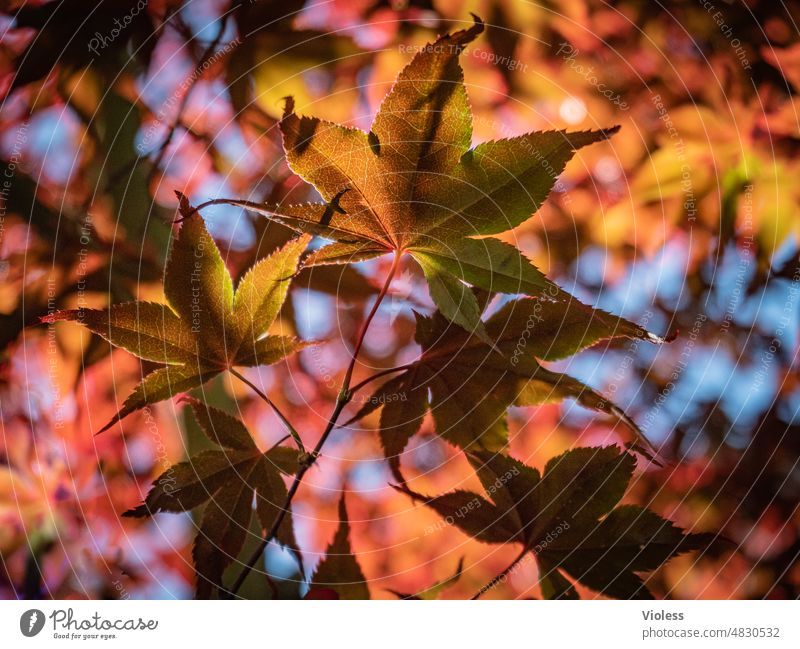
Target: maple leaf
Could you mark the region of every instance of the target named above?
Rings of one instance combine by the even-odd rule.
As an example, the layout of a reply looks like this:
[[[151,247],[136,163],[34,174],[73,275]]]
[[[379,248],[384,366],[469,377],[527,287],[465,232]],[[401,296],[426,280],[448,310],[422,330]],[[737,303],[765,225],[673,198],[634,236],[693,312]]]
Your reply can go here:
[[[217,375],[236,366],[252,366],[272,364],[310,344],[287,336],[266,335],[284,303],[290,282],[310,237],[304,236],[291,240],[282,248],[255,264],[241,279],[236,290],[219,250],[207,230],[202,218],[189,204],[185,197],[179,194],[183,222],[165,269],[164,290],[168,304],[136,301],[113,305],[104,309],[82,309],[58,311],[42,318],[41,322],[77,321],[116,346],[121,347],[143,359],[166,364],[146,376],[125,401],[121,409],[99,432],[105,431],[124,417],[148,404],[157,402],[199,386]]]
[[[541,477],[537,470],[507,456],[485,451],[472,452],[467,455],[491,500],[469,491],[456,491],[432,498],[425,497],[404,486],[396,488],[433,509],[464,532],[479,541],[498,544],[517,543],[524,545],[517,562],[530,552],[538,562],[543,595],[555,598],[573,598],[578,596],[566,576],[609,597],[645,599],[653,597],[637,573],[652,571],[679,553],[706,548],[717,539],[710,534],[689,534],[652,512],[637,506],[618,505],[626,490],[636,465],[636,457],[613,446],[575,449],[549,460]],[[486,587],[483,592],[495,584],[496,579]]]
[[[298,468],[298,451],[278,445],[266,452],[260,451],[243,423],[235,417],[195,399],[186,398],[198,423],[207,437],[222,449],[204,451],[170,467],[155,480],[143,504],[123,513],[124,517],[142,518],[161,512],[186,512],[207,503],[193,547],[193,559],[197,575],[197,598],[208,598],[216,587],[221,587],[223,572],[236,558],[245,543],[253,511],[253,499],[256,494],[256,514],[263,530],[269,530],[280,513],[287,496],[287,490],[280,473],[293,476]],[[289,512],[276,537],[279,542],[291,549],[302,567],[302,560],[293,531]]]
[[[465,283],[490,291],[539,295],[546,289],[561,293],[516,247],[484,235],[496,235],[518,226],[542,205],[558,177],[577,149],[605,139],[618,129],[575,132],[557,131],[535,132],[472,146],[472,117],[458,55],[484,28],[479,18],[471,28],[442,36],[420,50],[403,70],[379,109],[369,133],[318,119],[294,114],[294,101],[288,97],[279,126],[288,163],[294,172],[317,188],[326,202],[295,205],[272,205],[232,199],[217,199],[209,203],[229,203],[253,210],[298,231],[312,233],[334,241],[309,255],[305,265],[352,263],[392,252],[410,254],[423,269],[432,299],[445,317],[483,336],[476,300]]]
[[[352,551],[349,538],[350,530],[344,496],[343,494],[339,503],[339,514],[340,524],[331,543],[328,547],[325,556],[315,570],[310,582],[310,589],[305,599],[370,599],[370,595],[365,578],[356,558]]]
[[[440,312],[428,317],[417,314],[416,340],[422,347],[420,358],[401,373],[382,384],[347,423],[352,423],[381,408],[379,428],[382,446],[396,480],[403,481],[399,470],[400,456],[412,436],[420,430],[425,415],[430,409],[437,434],[461,449],[501,450],[509,440],[505,413],[510,406],[532,406],[574,397],[580,405],[612,415],[623,422],[644,445],[649,445],[636,424],[611,402],[581,382],[567,375],[546,369],[537,359],[554,360],[568,356],[599,341],[620,337],[651,340],[651,334],[637,325],[581,303],[576,299],[521,298],[507,303],[484,323],[491,344],[450,322]],[[490,296],[476,292],[476,301],[485,304]],[[646,448],[636,447],[649,457]]]

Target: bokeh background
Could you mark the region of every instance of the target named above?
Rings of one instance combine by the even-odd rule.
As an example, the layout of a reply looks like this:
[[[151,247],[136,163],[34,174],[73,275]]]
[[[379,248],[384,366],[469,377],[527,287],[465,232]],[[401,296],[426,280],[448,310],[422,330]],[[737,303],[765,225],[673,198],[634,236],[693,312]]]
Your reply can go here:
[[[461,57],[474,118],[474,143],[547,128],[623,128],[611,141],[585,149],[573,161],[543,209],[507,236],[564,288],[592,303],[677,339],[660,348],[643,342],[594,348],[558,365],[623,405],[671,461],[663,468],[643,467],[628,497],[694,531],[723,531],[736,550],[677,558],[647,582],[658,596],[677,598],[796,598],[800,592],[800,377],[798,367],[800,320],[800,55],[798,2],[768,0],[613,1],[441,0],[255,0],[2,1],[0,6],[0,318],[0,593],[1,597],[180,598],[192,596],[192,516],[163,514],[142,523],[118,515],[138,502],[156,474],[204,444],[180,403],[164,402],[131,416],[108,433],[93,435],[149,367],[73,325],[39,326],[37,318],[60,308],[159,298],[179,188],[195,203],[218,197],[302,201],[316,195],[286,167],[276,127],[284,96],[294,95],[298,111],[366,129],[394,77],[418,46],[481,15],[489,28]],[[345,489],[354,545],[375,598],[417,591],[451,574],[463,557],[466,572],[443,595],[468,597],[515,557],[516,549],[479,545],[391,489],[372,418],[358,426],[338,429],[296,499],[295,532],[311,566],[323,554],[337,524],[337,500]],[[300,275],[279,326],[327,342],[280,366],[249,370],[312,444],[325,426],[359,321],[387,265],[381,260]],[[536,467],[572,446],[620,441],[610,422],[569,402],[511,411],[511,452]],[[358,378],[415,359],[412,309],[431,309],[424,281],[410,262],[401,272],[368,337]],[[216,207],[203,213],[233,272],[237,273],[291,235],[285,229],[233,208]],[[459,452],[429,434],[414,439],[402,463],[416,490],[428,494],[478,485]],[[259,399],[221,378],[206,391],[216,404],[239,412],[264,447],[282,437],[281,427]],[[302,596],[293,559],[271,547],[264,560],[285,598]],[[488,597],[539,597],[535,564],[528,561]],[[241,595],[269,597],[264,579],[251,578]]]

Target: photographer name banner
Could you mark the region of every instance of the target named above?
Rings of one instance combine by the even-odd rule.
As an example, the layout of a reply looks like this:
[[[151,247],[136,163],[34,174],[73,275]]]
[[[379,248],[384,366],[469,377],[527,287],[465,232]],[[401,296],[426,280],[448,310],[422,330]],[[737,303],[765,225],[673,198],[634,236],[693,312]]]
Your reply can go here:
[[[358,601],[354,602],[226,601],[125,601],[33,601],[9,603],[0,609],[0,630],[6,647],[90,646],[98,644],[111,647],[170,646],[197,640],[207,647],[220,643],[240,647],[251,641],[267,647],[309,647],[329,645],[334,636],[353,649],[381,647],[385,649],[458,644],[465,647],[496,647],[510,644],[530,646],[556,642],[574,646],[582,641],[596,646],[631,647],[698,646],[779,648],[799,646],[798,621],[800,606],[796,601],[753,601],[619,602],[599,601],[570,602],[496,601],[470,602]]]

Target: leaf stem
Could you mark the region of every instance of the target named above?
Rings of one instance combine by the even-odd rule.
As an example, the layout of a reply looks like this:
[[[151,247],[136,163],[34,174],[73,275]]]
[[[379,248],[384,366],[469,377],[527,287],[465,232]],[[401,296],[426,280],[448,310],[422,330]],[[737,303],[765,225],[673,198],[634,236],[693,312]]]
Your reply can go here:
[[[270,398],[246,377],[233,368],[229,368],[229,372],[234,376],[247,385],[263,400],[269,405],[282,422],[297,445],[301,453],[305,453],[306,450],[299,434],[279,408]]]
[[[355,345],[352,356],[344,377],[342,385],[342,391],[350,392],[350,384],[358,355],[361,349],[370,325],[389,289],[398,268],[401,257],[401,252],[396,250],[393,260],[392,265],[383,286],[374,303],[363,324]]]
[[[350,384],[357,359],[370,325],[388,291],[399,266],[401,252],[397,251],[383,286],[367,316],[361,328],[334,407],[324,431],[312,452],[308,454],[301,463],[287,494],[284,504],[264,538],[249,559],[231,587],[224,595],[231,598],[237,593],[268,545],[276,536],[305,475],[317,460],[341,413],[352,398]]]
[[[495,586],[511,572],[523,559],[528,554],[528,547],[523,547],[523,549],[518,556],[514,559],[510,565],[497,575],[479,590],[470,600],[476,600]]]
[[[389,374],[399,372],[410,368],[414,363],[410,363],[404,365],[388,368],[380,371],[368,377],[357,384],[350,389],[351,393],[355,393],[373,381]]]
[[[276,442],[268,449],[267,453],[277,448],[285,441],[291,436],[287,435],[282,438]]]

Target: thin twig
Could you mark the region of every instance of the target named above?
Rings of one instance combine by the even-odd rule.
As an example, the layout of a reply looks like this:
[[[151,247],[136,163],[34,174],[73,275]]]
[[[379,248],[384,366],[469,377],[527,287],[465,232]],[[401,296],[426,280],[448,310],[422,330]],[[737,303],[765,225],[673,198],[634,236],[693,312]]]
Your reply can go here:
[[[357,359],[370,325],[388,291],[399,265],[401,253],[397,251],[388,275],[382,288],[363,324],[358,337],[347,369],[342,382],[342,386],[336,400],[336,404],[325,429],[314,449],[301,463],[287,494],[283,507],[260,544],[238,576],[231,588],[225,595],[229,597],[235,596],[270,542],[275,538],[305,475],[317,460],[341,413],[352,397],[352,392],[350,384]]]
[[[159,146],[157,157],[153,162],[147,178],[151,180],[163,161],[166,149],[171,142],[178,126],[183,125],[182,116],[188,103],[188,99],[193,89],[199,75],[191,79],[180,105],[175,119],[166,137]],[[143,159],[143,155],[135,155],[115,169],[110,171],[100,191],[94,194],[103,194],[107,193],[126,176],[131,173]],[[227,12],[222,18],[222,23],[214,39],[203,53],[195,69],[202,67],[218,47],[225,30],[231,12]],[[164,17],[162,23],[156,27],[156,33],[169,25],[169,21],[176,12],[174,10],[171,15]],[[88,202],[91,196],[84,205],[84,210],[88,209]],[[94,123],[90,120],[86,125],[90,126]],[[96,135],[95,139],[100,139]]]
[[[191,94],[200,75],[195,73],[189,80],[185,91],[182,97],[176,114],[176,118],[173,120],[165,138],[160,145],[157,156],[153,162],[149,174],[149,180],[152,180],[159,169],[177,129],[181,123],[183,114],[187,106]],[[213,40],[208,45],[200,57],[199,61],[196,65],[195,72],[205,64],[216,51],[221,41],[232,13],[228,11],[222,17],[219,29]]]

